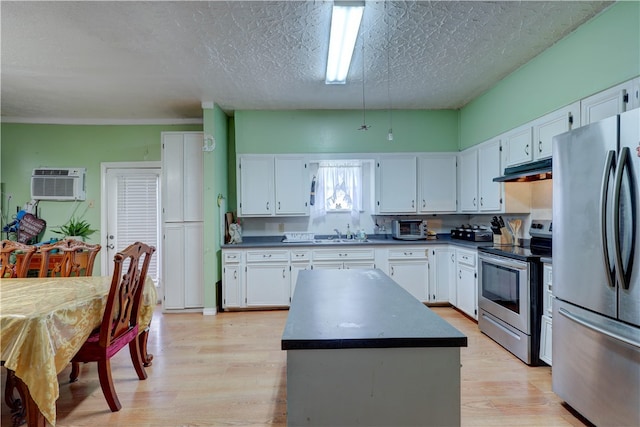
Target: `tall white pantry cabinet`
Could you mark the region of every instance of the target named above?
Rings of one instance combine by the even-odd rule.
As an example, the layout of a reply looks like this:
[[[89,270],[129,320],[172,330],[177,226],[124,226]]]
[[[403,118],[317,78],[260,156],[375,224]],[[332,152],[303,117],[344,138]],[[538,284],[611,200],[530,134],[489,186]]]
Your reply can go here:
[[[203,235],[203,132],[162,132],[162,202],[163,236],[162,282],[164,294],[163,309],[168,310],[201,309],[204,305],[203,285],[204,281],[203,264],[203,252],[204,248]]]

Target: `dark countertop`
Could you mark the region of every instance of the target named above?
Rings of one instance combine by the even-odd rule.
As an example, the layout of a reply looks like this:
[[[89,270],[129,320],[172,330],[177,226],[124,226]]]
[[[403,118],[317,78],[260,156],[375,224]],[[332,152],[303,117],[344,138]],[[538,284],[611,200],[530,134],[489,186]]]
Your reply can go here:
[[[296,289],[282,337],[281,346],[283,350],[365,348],[440,347],[467,347],[467,337],[408,293],[380,270],[345,269],[341,270],[306,270],[299,273]]]
[[[334,244],[315,244],[307,242],[303,243],[282,243],[283,236],[243,236],[243,243],[235,244],[225,244],[220,247],[223,249],[229,249],[264,248],[268,247],[273,248],[298,248],[302,247],[321,248],[325,248],[349,246],[370,246],[393,245],[411,245],[411,246],[452,244],[471,249],[476,249],[480,246],[492,246],[493,242],[476,242],[454,239],[448,234],[437,234],[438,239],[430,240],[401,240],[393,239],[389,234],[379,235],[371,235],[367,236],[368,242],[359,242]]]

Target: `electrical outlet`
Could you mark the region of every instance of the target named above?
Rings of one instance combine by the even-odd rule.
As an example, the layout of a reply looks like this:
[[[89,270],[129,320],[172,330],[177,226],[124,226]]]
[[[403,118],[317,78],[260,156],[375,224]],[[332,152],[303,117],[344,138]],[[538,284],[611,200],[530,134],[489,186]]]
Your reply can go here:
[[[284,232],[284,223],[279,223],[279,232]]]
[[[89,200],[88,204],[88,208],[94,208],[94,200]]]

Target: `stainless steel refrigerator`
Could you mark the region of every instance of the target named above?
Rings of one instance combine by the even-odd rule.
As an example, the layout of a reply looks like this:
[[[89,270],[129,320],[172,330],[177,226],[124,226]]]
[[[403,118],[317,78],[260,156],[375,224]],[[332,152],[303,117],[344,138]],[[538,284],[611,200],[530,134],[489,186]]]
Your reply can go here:
[[[599,426],[640,426],[640,223],[640,150],[640,109],[636,109],[565,133],[553,138],[553,292],[556,298],[553,304],[552,379],[553,391],[591,422]]]

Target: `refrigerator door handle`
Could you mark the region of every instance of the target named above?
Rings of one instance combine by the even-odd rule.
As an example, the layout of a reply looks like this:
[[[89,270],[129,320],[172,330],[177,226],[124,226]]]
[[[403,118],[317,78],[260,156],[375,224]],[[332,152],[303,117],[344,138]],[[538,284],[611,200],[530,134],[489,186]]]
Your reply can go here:
[[[615,238],[614,240],[615,254],[614,253],[616,277],[618,281],[624,289],[629,289],[630,271],[625,272],[622,257],[622,251],[620,239],[620,200],[622,188],[622,181],[625,170],[629,170],[630,152],[629,147],[624,147],[621,152],[616,172],[614,184],[614,201],[613,226]],[[632,260],[635,247],[635,239],[631,238],[631,258]],[[635,221],[632,222],[631,236],[635,236]],[[635,212],[635,205],[631,207]],[[634,182],[629,182],[631,187]],[[629,270],[633,267],[629,264]],[[631,203],[635,204],[634,199]]]
[[[612,339],[616,340],[633,347],[640,349],[640,343],[632,340],[620,335],[610,331],[583,318],[570,312],[564,308],[560,308],[558,312],[565,317],[574,322],[593,331],[604,335]]]
[[[615,287],[615,283],[614,278],[611,273],[612,269],[609,263],[609,249],[607,243],[608,239],[607,232],[607,219],[608,191],[610,184],[610,178],[612,169],[614,169],[614,161],[616,153],[614,150],[610,150],[607,154],[603,175],[600,202],[601,241],[604,254],[603,260],[607,273],[607,280],[610,287]]]

